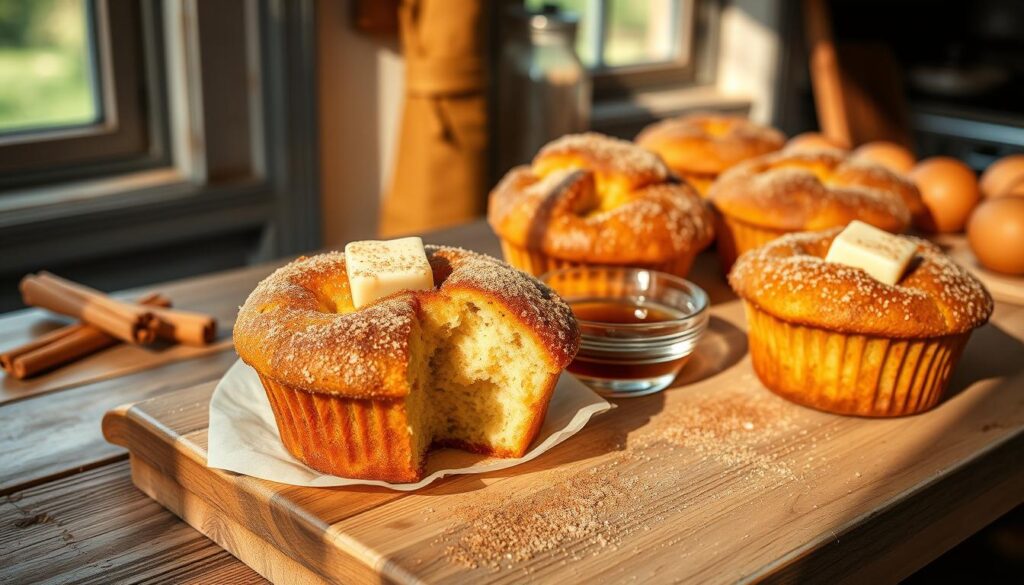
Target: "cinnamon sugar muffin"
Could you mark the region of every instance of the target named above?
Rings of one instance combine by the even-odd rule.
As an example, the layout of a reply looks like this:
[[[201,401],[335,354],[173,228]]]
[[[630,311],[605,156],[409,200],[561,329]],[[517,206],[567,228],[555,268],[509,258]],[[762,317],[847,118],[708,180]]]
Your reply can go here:
[[[696,254],[710,243],[713,236],[711,214],[694,190],[670,176],[670,171],[657,156],[628,142],[593,133],[564,136],[545,146],[530,165],[513,168],[491,192],[487,220],[501,240],[504,257],[514,266],[536,275],[558,268],[583,265],[612,265],[644,267],[685,277]]]
[[[344,253],[334,252],[297,260],[276,271],[256,287],[240,310],[233,334],[239,357],[257,371],[270,400],[284,445],[296,458],[318,471],[346,477],[410,483],[422,477],[426,453],[433,446],[452,446],[501,457],[522,457],[540,428],[557,379],[579,347],[579,332],[569,307],[541,282],[493,258],[456,248],[426,246],[435,284],[434,290],[396,293],[356,310],[352,302]]]
[[[785,143],[785,136],[776,129],[756,124],[742,116],[705,113],[696,113],[660,121],[646,127],[634,140],[637,144],[659,155],[671,170],[695,187],[701,195],[706,195],[712,183],[725,170],[745,160],[781,149]]]
[[[716,212],[715,218],[719,253],[726,273],[739,254],[764,244],[786,233],[817,230],[844,226],[854,220],[859,220],[890,232],[901,233],[911,225],[911,221],[925,212],[920,193],[913,183],[881,166],[867,161],[852,159],[846,153],[836,150],[812,150],[808,151],[783,151],[748,160],[725,172],[712,187],[708,196]]]
[[[841,228],[831,230],[787,235],[741,256],[729,276],[730,285],[744,301],[747,316],[750,354],[755,372],[768,389],[794,402],[834,413],[879,417],[907,415],[925,411],[940,402],[954,367],[973,329],[985,324],[993,309],[992,299],[982,284],[928,241],[908,237],[917,247],[916,255],[896,285],[883,284],[861,269],[823,260]]]

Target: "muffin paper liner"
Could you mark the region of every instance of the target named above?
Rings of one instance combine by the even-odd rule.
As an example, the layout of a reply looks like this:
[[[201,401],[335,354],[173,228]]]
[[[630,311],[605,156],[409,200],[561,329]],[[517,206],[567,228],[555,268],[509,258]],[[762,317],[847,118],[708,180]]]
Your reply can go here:
[[[717,249],[722,265],[723,273],[727,274],[738,257],[746,251],[762,246],[790,232],[785,230],[776,230],[758,227],[729,217],[716,209],[715,214],[715,232],[717,236]]]
[[[874,417],[894,417],[924,412],[939,403],[946,389],[953,369],[969,337],[970,332],[940,337],[901,339],[839,333],[792,323],[776,318],[745,301],[748,326],[749,348],[754,370],[765,386],[777,394],[796,403],[833,413]]]
[[[502,238],[501,247],[505,261],[517,268],[538,277],[547,272],[560,269],[596,266],[612,266],[605,264],[571,261],[552,257],[540,252],[531,251],[527,249],[510,243]],[[680,256],[668,262],[651,264],[618,264],[613,266],[633,267],[663,272],[683,278],[687,277],[696,255],[696,251]]]
[[[380,486],[399,491],[414,491],[448,475],[484,473],[509,468],[534,459],[581,430],[593,415],[612,409],[612,405],[569,374],[563,373],[557,383],[542,426],[525,455],[518,458],[496,458],[455,449],[440,449],[429,452],[424,477],[413,484],[341,477],[322,473],[308,466],[300,458],[324,466],[336,458],[351,463],[359,462],[371,471],[391,457],[406,457],[408,447],[403,440],[392,440],[380,430],[388,427],[391,417],[400,415],[401,402],[367,401],[312,394],[270,381],[266,388],[257,371],[239,360],[228,371],[218,384],[211,399],[208,438],[207,466],[291,485],[321,487],[360,485]]]
[[[274,414],[281,441],[289,452],[306,465],[321,472],[358,477],[374,476],[399,481],[415,481],[419,466],[418,455],[413,453],[405,426],[404,400],[360,400],[325,394],[316,394],[292,388],[263,376],[259,376]]]

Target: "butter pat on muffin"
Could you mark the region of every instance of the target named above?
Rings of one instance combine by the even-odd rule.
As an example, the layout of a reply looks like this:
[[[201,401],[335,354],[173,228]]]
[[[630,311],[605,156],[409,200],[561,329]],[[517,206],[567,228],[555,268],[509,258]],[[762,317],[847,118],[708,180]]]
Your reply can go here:
[[[415,291],[432,289],[434,282],[430,264],[425,253],[421,237],[407,237],[385,241],[363,241],[351,242],[345,246],[346,267],[353,303],[357,309],[386,296],[404,290]]]
[[[862,269],[875,279],[889,285],[895,285],[899,280],[916,251],[916,245],[909,240],[896,236],[855,219],[834,239],[825,258],[826,262],[835,262]]]

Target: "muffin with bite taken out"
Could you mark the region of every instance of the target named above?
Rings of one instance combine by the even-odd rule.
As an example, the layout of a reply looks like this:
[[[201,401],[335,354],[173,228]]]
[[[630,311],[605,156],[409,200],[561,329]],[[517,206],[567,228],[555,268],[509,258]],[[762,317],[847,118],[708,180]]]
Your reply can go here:
[[[522,457],[539,430],[559,376],[579,348],[579,330],[569,307],[546,285],[496,259],[462,249],[422,245],[417,237],[395,241],[351,243],[345,250],[301,258],[281,268],[259,284],[241,308],[234,329],[235,348],[242,360],[256,370],[267,394],[283,444],[298,460],[321,472],[347,477],[413,483],[423,476],[428,450],[438,446],[451,446],[500,457]]]

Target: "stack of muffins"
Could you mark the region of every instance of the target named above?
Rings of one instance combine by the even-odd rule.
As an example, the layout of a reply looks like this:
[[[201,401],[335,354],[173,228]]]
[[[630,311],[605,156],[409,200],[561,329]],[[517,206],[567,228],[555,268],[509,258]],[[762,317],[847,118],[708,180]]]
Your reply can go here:
[[[644,129],[633,143],[592,133],[562,137],[543,148],[530,165],[513,168],[491,193],[487,217],[510,264],[535,275],[561,268],[585,265],[645,267],[685,277],[696,255],[716,240],[723,271],[747,308],[752,365],[765,386],[790,400],[829,412],[866,416],[896,416],[923,412],[939,402],[970,332],[986,322],[993,308],[990,295],[978,281],[929,242],[904,236],[917,248],[909,264],[895,284],[882,283],[862,269],[824,260],[836,235],[855,220],[897,235],[922,224],[927,214],[919,191],[909,179],[876,163],[829,146],[786,148],[782,133],[738,117],[700,114],[661,122]]]

